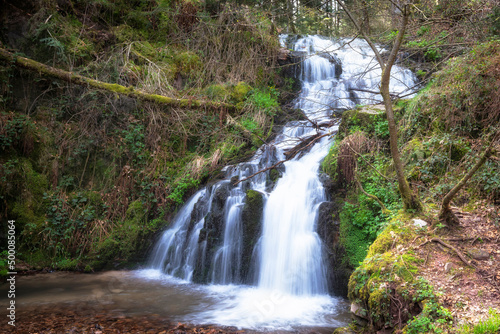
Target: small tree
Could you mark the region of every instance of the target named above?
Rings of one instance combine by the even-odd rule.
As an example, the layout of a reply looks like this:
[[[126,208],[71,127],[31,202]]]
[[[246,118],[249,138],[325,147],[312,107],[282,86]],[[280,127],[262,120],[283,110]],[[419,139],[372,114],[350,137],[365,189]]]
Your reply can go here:
[[[458,224],[458,219],[451,209],[450,206],[451,201],[454,197],[463,187],[466,183],[487,160],[487,159],[496,154],[495,143],[500,136],[500,130],[491,136],[489,145],[484,152],[480,158],[476,163],[462,179],[446,194],[442,201],[441,208],[439,215],[439,219],[449,226]]]
[[[398,183],[398,187],[402,198],[405,210],[413,210],[417,212],[422,210],[421,202],[411,189],[407,180],[404,174],[404,168],[397,145],[398,137],[397,132],[397,125],[394,117],[394,113],[389,88],[392,67],[395,63],[398,52],[401,46],[408,23],[410,12],[410,4],[407,2],[400,5],[395,2],[392,2],[397,8],[401,16],[400,26],[389,56],[386,62],[382,57],[376,46],[368,35],[366,31],[341,0],[336,0],[339,5],[345,12],[358,31],[370,46],[374,53],[382,71],[380,86],[380,93],[382,95],[388,122],[390,138],[390,147],[391,155],[393,159],[396,171]]]

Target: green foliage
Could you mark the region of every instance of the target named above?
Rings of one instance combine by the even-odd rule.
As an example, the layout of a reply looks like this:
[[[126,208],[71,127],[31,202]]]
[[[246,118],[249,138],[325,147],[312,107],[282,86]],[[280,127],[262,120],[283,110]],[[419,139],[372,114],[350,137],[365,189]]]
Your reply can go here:
[[[346,254],[350,265],[356,268],[367,255],[369,247],[377,237],[389,218],[388,215],[383,213],[381,208],[377,202],[360,192],[352,192],[352,199],[353,203],[346,202],[340,214],[341,234],[341,242],[346,250]],[[361,183],[366,192],[379,198],[389,210],[396,211],[402,208],[397,190],[393,184],[388,184],[387,181],[374,171],[369,169],[364,169],[366,174],[361,175]],[[382,164],[376,167],[379,171],[383,169],[385,165]],[[361,159],[357,162],[365,168]]]
[[[405,328],[404,327],[403,333],[407,334],[430,333],[445,333],[450,326],[451,326],[453,317],[450,311],[439,304],[435,293],[433,289],[425,279],[420,278],[410,286],[414,289],[413,297],[413,301],[423,303],[424,307],[421,313],[410,320]]]
[[[270,116],[274,116],[279,107],[278,97],[280,93],[273,87],[268,87],[264,89],[254,89],[250,94],[247,101],[251,104],[252,107],[265,113]]]
[[[375,124],[374,129],[375,135],[381,139],[387,139],[389,138],[389,134],[388,121],[385,119],[381,119],[376,123]]]
[[[5,251],[0,252],[0,277],[6,276],[9,271],[10,271],[8,268],[8,254],[7,250],[3,250]]]
[[[492,13],[489,15],[489,19],[491,23],[489,28],[490,32],[493,36],[499,36],[500,34],[500,7],[496,6],[493,9]]]
[[[37,126],[30,117],[23,114],[10,112],[0,112],[0,122],[4,123],[0,129],[0,152],[5,152],[11,148],[28,151],[32,150],[36,140],[38,140],[36,132],[37,132]]]
[[[498,310],[490,308],[488,312],[490,316],[485,320],[480,321],[474,325],[466,324],[462,326],[459,330],[459,334],[494,334],[500,332],[500,313]]]
[[[471,184],[474,184],[475,189],[479,188],[487,196],[492,198],[496,198],[500,197],[500,165],[494,161],[488,160],[472,178],[471,180]]]
[[[46,214],[47,220],[42,232],[46,238],[44,247],[56,257],[74,256],[82,253],[87,250],[82,247],[88,247],[84,235],[85,230],[89,228],[91,223],[95,221],[104,219],[104,214],[107,207],[102,203],[98,193],[88,192],[77,192],[68,197],[63,193],[44,193],[44,200],[46,204],[47,210]]]
[[[497,78],[492,69],[498,67],[500,59],[491,55],[498,54],[500,47],[500,42],[489,42],[475,47],[468,55],[454,59],[441,71],[437,74],[432,84],[421,92],[412,102],[405,116],[408,121],[408,125],[417,123],[424,129],[434,128],[453,132],[459,134],[465,134],[475,137],[484,129],[495,123],[500,119],[500,115],[495,100],[487,97],[496,95],[494,87]]]
[[[184,201],[184,195],[190,190],[199,186],[200,180],[196,179],[193,178],[188,175],[187,175],[177,182],[173,188],[173,190],[167,198],[168,198],[174,201],[174,202],[178,204],[182,204]]]
[[[429,26],[422,26],[418,29],[417,34],[417,36],[422,36],[429,32],[430,29]]]
[[[217,18],[207,14],[199,1],[137,0],[132,4],[124,0],[75,1],[44,5],[31,16],[26,38],[18,41],[16,47],[36,60],[96,79],[167,96],[192,96],[197,99],[210,99],[238,104],[242,108],[228,116],[225,111],[182,108],[166,109],[159,105],[121,96],[114,96],[84,87],[63,85],[58,81],[42,79],[22,72],[23,84],[10,63],[0,66],[1,105],[0,114],[0,209],[15,220],[20,231],[19,247],[25,250],[22,260],[39,268],[47,267],[85,271],[142,260],[152,234],[166,224],[163,218],[173,211],[203,182],[217,174],[221,166],[250,153],[252,145],[261,146],[260,136],[268,135],[279,106],[275,58],[280,43],[272,32],[273,22],[256,8],[235,6],[228,3]],[[20,105],[17,93],[10,87],[21,87],[28,79],[33,85]],[[253,134],[242,133],[243,127],[228,123],[229,116]],[[184,12],[188,3],[194,6],[192,13]],[[17,108],[26,108],[27,114],[20,112]],[[191,20],[188,26],[182,24],[183,20]]]
[[[144,125],[137,123],[130,123],[127,130],[123,130],[121,131],[128,154],[132,161],[137,164],[142,164],[146,163],[147,157],[147,153],[144,142],[145,136],[144,129]]]

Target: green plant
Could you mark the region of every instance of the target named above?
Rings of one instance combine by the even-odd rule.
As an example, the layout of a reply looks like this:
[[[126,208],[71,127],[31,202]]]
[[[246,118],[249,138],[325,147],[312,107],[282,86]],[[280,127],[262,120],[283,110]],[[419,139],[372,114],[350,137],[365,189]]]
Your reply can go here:
[[[423,278],[420,276],[412,286],[415,290],[413,297],[413,301],[422,303],[424,306],[422,312],[417,316],[410,320],[404,330],[404,334],[435,333],[444,333],[448,327],[450,327],[452,323],[452,315],[450,311],[439,304],[437,300],[436,295],[431,285]]]
[[[274,87],[268,87],[264,89],[255,89],[251,92],[249,97],[247,101],[251,104],[253,108],[263,111],[270,116],[274,116],[279,107],[279,103],[277,99],[278,99],[279,93]]]
[[[375,133],[377,136],[378,137],[382,139],[387,139],[389,136],[389,131],[388,124],[387,120],[383,119],[375,123]]]
[[[490,308],[488,312],[490,316],[486,319],[481,321],[474,325],[468,324],[463,325],[459,330],[459,334],[495,334],[500,332],[500,312],[496,309]]]
[[[425,34],[430,30],[429,26],[422,26],[418,29],[417,34],[417,36],[421,36]]]
[[[177,182],[173,190],[167,197],[168,198],[172,200],[176,203],[178,204],[182,204],[184,200],[184,196],[186,192],[190,189],[195,188],[199,186],[200,180],[196,179],[193,178],[188,175],[187,175]]]
[[[10,271],[8,268],[8,253],[5,249],[4,251],[0,252],[0,277],[5,276],[6,276],[9,271]]]

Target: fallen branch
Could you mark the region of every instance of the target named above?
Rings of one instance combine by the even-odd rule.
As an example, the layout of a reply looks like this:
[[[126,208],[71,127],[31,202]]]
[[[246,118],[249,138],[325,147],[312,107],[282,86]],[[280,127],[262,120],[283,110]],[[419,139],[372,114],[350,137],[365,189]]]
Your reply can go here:
[[[142,91],[134,89],[134,87],[127,87],[117,84],[108,83],[85,77],[75,73],[52,67],[47,65],[24,57],[18,56],[0,47],[0,59],[10,62],[22,68],[37,72],[40,74],[55,78],[74,84],[88,86],[113,93],[148,101],[177,107],[190,108],[196,108],[205,107],[218,109],[219,108],[225,108],[231,110],[235,110],[239,108],[235,105],[222,102],[209,101],[192,99],[183,99],[168,97],[160,95],[146,93]]]
[[[285,162],[290,160],[295,157],[297,153],[304,150],[309,147],[317,141],[322,138],[326,136],[331,135],[331,133],[325,133],[327,134],[319,135],[320,136],[315,135],[315,138],[309,142],[306,146],[301,147],[300,149],[295,151],[286,158],[286,159],[282,160],[271,166],[261,170],[253,174],[234,183],[234,185],[236,185],[257,175],[277,167]],[[298,145],[302,145],[302,142],[301,144]]]
[[[288,159],[295,157],[298,152],[302,151],[305,147],[309,147],[309,146],[311,142],[315,142],[318,138],[324,137],[324,135],[317,134],[304,138],[296,138],[301,142],[295,146],[284,153],[285,157]]]

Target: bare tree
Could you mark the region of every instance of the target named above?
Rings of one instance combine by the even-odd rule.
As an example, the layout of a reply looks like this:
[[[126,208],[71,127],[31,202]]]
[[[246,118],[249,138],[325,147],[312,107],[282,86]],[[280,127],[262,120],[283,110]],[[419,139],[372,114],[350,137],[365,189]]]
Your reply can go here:
[[[356,28],[372,49],[381,68],[382,72],[380,87],[380,92],[382,96],[388,121],[390,138],[390,148],[396,171],[399,189],[403,202],[405,210],[413,210],[417,212],[422,211],[422,205],[419,199],[412,191],[404,174],[404,168],[397,145],[397,125],[394,116],[392,101],[389,89],[392,68],[395,63],[397,55],[402,43],[410,14],[410,2],[405,2],[401,4],[393,3],[398,9],[398,11],[402,17],[400,21],[400,26],[389,56],[385,61],[366,31],[341,0],[336,0],[345,12]]]

